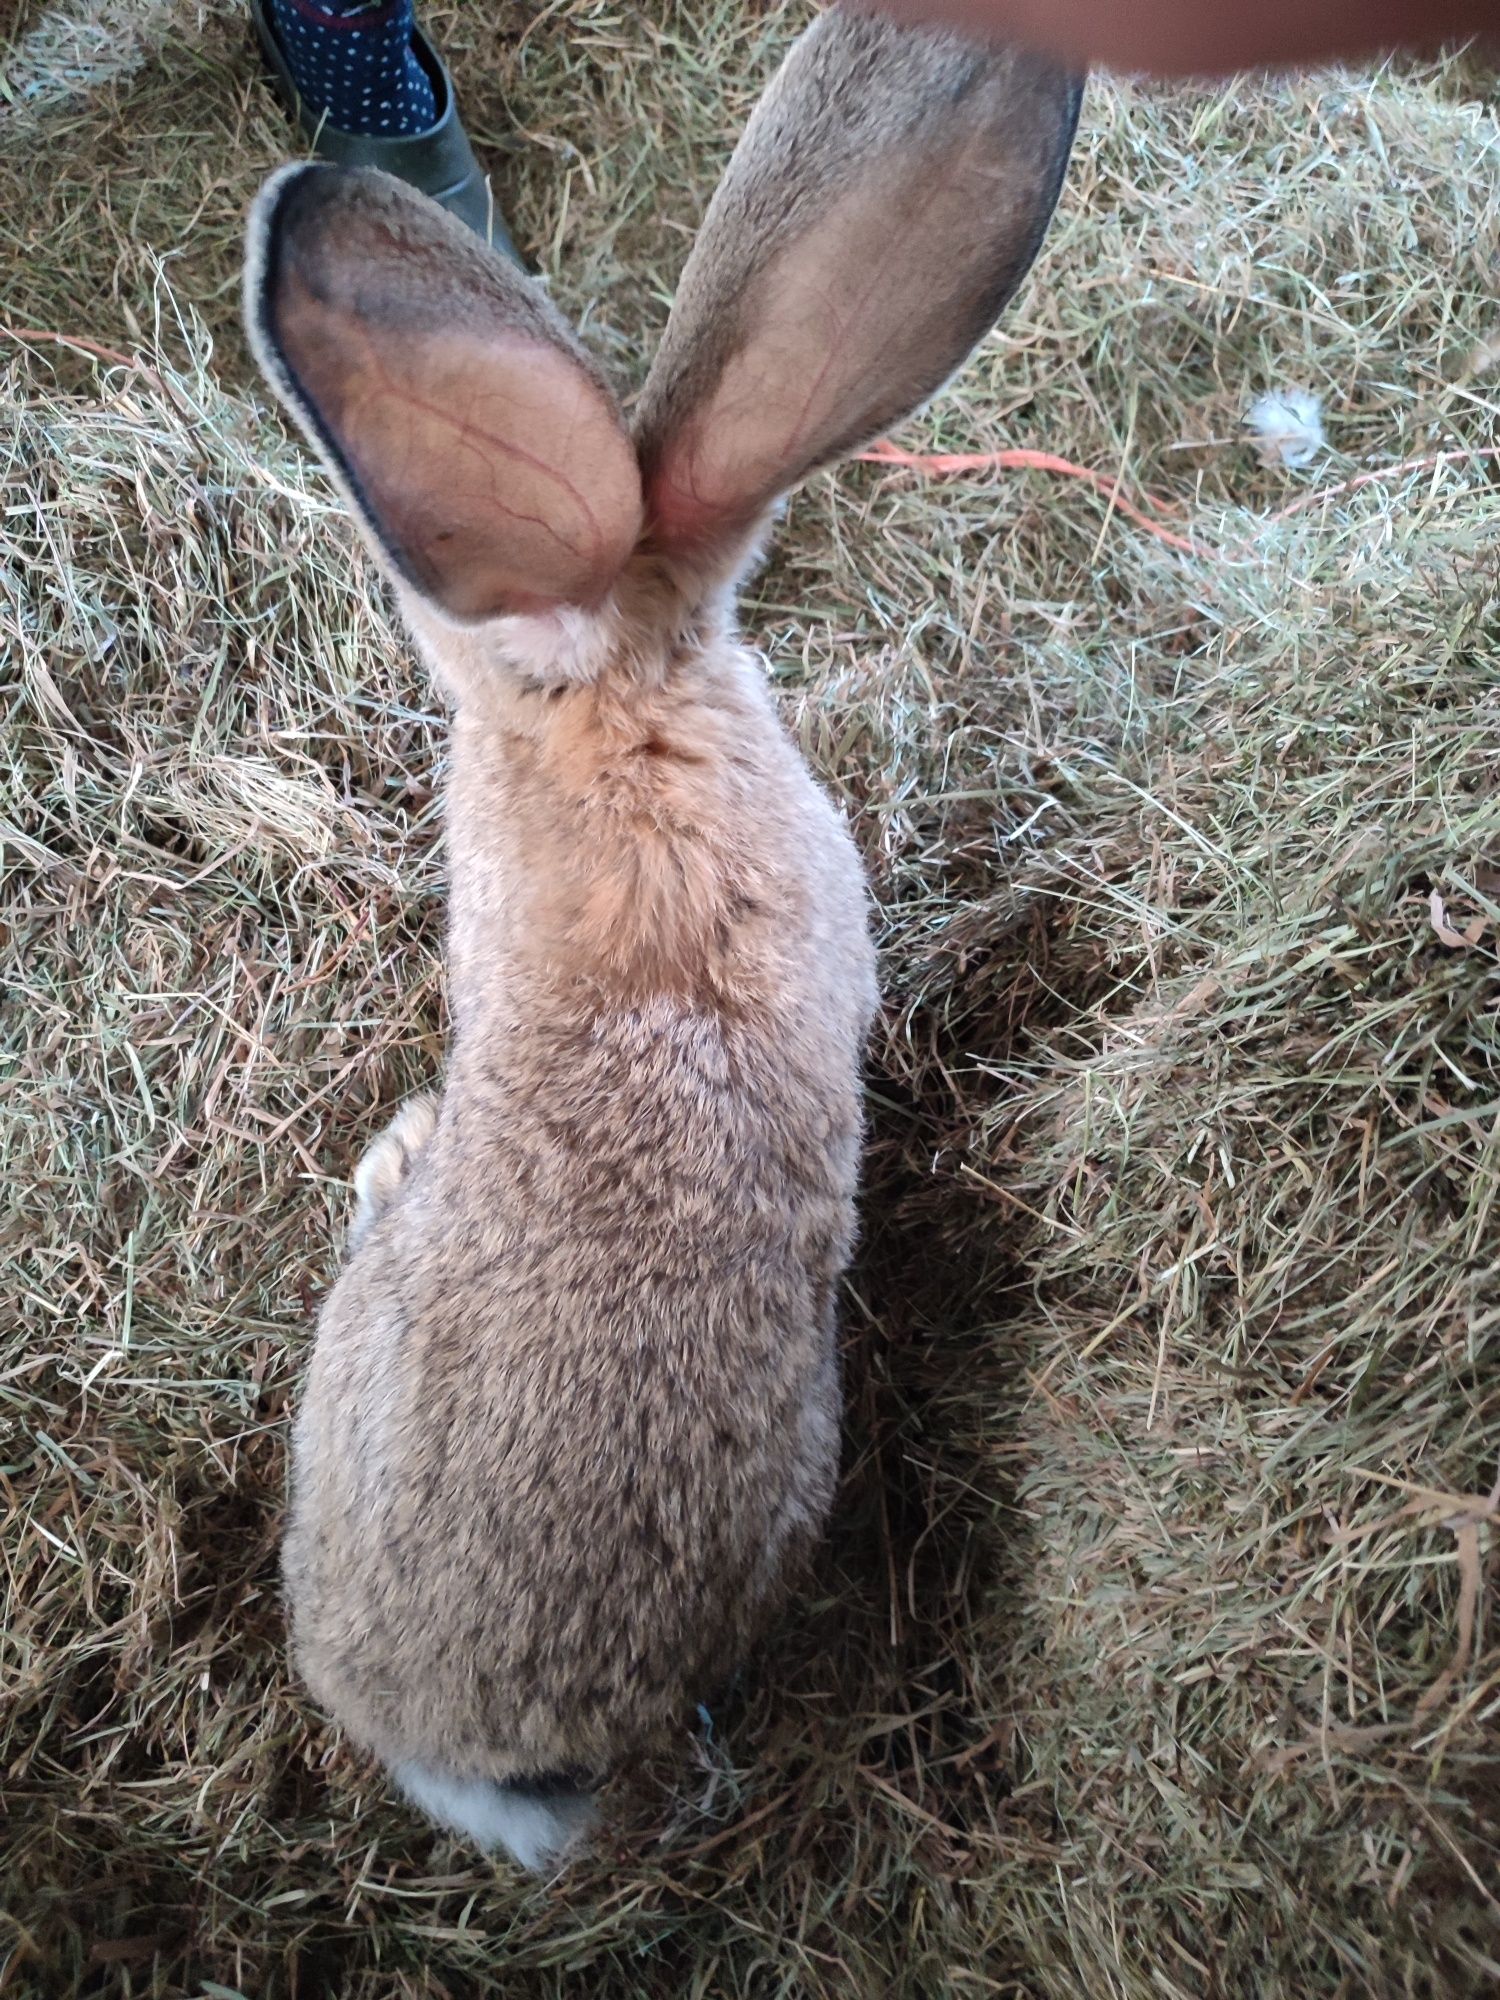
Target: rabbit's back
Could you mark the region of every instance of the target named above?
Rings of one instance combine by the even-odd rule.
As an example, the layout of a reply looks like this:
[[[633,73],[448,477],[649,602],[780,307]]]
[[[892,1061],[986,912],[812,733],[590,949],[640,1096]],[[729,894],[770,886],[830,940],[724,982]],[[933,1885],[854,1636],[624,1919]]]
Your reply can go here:
[[[672,993],[602,1013],[587,1003],[521,1010],[528,1025],[505,1053],[478,1036],[459,1046],[437,1129],[401,1194],[348,1267],[325,1308],[297,1432],[293,1510],[284,1557],[299,1661],[314,1691],[387,1762],[420,1757],[494,1779],[563,1767],[602,1770],[660,1734],[746,1648],[794,1554],[817,1532],[832,1493],[838,1445],[834,1291],[851,1244],[861,1118],[857,1064],[873,985],[859,872],[845,830],[819,797],[789,816],[794,840],[778,864],[788,900],[772,921],[771,981],[751,1008],[711,1007]]]

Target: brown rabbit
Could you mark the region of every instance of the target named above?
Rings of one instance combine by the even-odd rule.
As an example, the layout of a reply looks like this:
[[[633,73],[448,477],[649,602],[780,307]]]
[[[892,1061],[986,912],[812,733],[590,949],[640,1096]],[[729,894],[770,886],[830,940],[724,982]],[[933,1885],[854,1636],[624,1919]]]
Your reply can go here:
[[[424,199],[374,171],[297,165],[271,179],[254,209],[246,284],[251,335],[266,374],[336,475],[454,712],[449,794],[451,1055],[442,1100],[410,1104],[360,1164],[350,1257],[323,1311],[295,1435],[285,1572],[297,1662],[315,1696],[437,1821],[540,1866],[590,1820],[592,1791],[621,1762],[664,1742],[751,1642],[829,1510],[839,1445],[835,1294],[851,1245],[861,1125],[860,1057],[877,995],[861,871],[849,834],[783,735],[762,672],[735,640],[731,592],[778,495],[908,412],[937,387],[991,323],[1032,259],[1053,206],[1077,114],[1076,84],[1047,63],[832,13],[801,39],[753,117],[706,218],[631,432],[598,370],[541,292]]]

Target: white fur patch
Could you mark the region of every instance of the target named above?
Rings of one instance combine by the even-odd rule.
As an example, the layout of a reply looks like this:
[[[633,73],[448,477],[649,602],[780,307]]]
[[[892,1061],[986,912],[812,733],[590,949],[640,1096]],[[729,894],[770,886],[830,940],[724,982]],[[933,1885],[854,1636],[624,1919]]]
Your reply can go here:
[[[613,599],[592,610],[565,606],[543,613],[497,617],[477,625],[462,625],[450,619],[407,586],[400,590],[403,613],[437,678],[459,699],[478,696],[514,674],[553,685],[586,683],[595,680],[608,664],[619,644],[619,615]]]
[[[457,1779],[434,1773],[415,1763],[394,1767],[394,1779],[410,1801],[437,1823],[465,1836],[486,1851],[503,1847],[524,1869],[539,1872],[587,1832],[598,1816],[593,1800],[584,1794],[564,1794],[546,1800],[510,1790],[494,1781],[479,1779]]]
[[[511,617],[501,621],[506,643],[514,649],[516,660],[543,680],[585,682],[594,680],[607,665],[617,641],[617,622],[611,605],[593,612],[566,606],[545,614]]]
[[[365,1151],[357,1165],[352,1181],[356,1202],[350,1229],[349,1248],[355,1247],[396,1194],[424,1146],[429,1142],[437,1123],[437,1098],[429,1093],[410,1098],[387,1127]]]

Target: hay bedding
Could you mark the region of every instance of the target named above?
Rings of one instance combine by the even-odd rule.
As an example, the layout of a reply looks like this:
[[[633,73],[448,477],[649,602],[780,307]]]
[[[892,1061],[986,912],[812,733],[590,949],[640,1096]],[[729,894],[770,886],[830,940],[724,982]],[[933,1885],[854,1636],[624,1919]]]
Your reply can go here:
[[[274,1571],[286,1415],[360,1146],[441,1057],[440,721],[337,510],[250,380],[233,325],[238,212],[281,144],[230,5],[142,0],[132,62],[100,75],[97,44],[29,4],[0,113],[0,316],[9,327],[82,336],[145,367],[36,338],[3,341],[3,1234],[0,1245],[7,1995],[592,1995],[1477,1996],[1500,1979],[1497,1638],[1500,739],[1496,570],[1497,140],[1492,77],[1465,59],[1203,93],[1095,85],[1059,225],[1017,310],[956,388],[902,440],[918,450],[1056,452],[1168,504],[1183,555],[1074,479],[856,469],[800,495],[746,608],[808,753],[855,813],[879,900],[887,1011],[873,1056],[867,1246],[848,1293],[850,1479],[820,1581],[685,1766],[620,1797],[615,1841],[554,1888],[526,1889],[413,1823],[305,1710],[284,1673]],[[523,130],[504,172],[522,227],[621,379],[636,380],[710,178],[795,13],[708,4],[434,9],[480,136]],[[1240,422],[1255,396],[1296,387],[1320,399],[1328,448],[1302,471],[1260,461]]]

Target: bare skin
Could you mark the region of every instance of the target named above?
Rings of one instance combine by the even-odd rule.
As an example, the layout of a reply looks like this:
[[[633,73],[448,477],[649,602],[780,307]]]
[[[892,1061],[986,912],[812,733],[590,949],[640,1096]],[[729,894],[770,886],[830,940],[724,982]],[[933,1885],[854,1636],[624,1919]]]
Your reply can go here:
[[[1077,63],[1168,77],[1222,74],[1242,69],[1278,67],[1363,57],[1403,47],[1430,46],[1474,36],[1500,36],[1500,0],[1256,0],[1252,6],[1213,5],[1213,0],[868,0],[881,11],[907,21],[941,23],[981,36],[1008,40]]]

